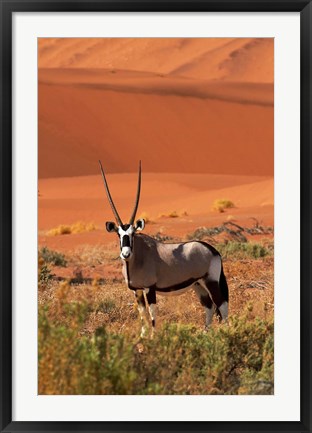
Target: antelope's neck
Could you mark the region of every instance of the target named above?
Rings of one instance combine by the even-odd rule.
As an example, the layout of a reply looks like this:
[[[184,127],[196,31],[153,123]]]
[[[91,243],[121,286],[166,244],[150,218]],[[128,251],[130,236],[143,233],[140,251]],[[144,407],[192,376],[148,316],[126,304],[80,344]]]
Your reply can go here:
[[[129,261],[125,261],[123,264],[123,273],[126,283],[127,284],[129,289],[135,290],[136,288],[133,283],[133,278],[130,277],[133,276],[133,275],[131,263],[133,258],[133,256],[132,256]]]
[[[144,254],[142,255],[143,250],[141,252],[143,246],[140,241],[134,241],[132,250],[132,254],[128,261],[123,262],[123,273],[127,284],[130,289],[135,290],[141,287],[137,287],[137,275],[140,271],[142,267],[143,262]]]

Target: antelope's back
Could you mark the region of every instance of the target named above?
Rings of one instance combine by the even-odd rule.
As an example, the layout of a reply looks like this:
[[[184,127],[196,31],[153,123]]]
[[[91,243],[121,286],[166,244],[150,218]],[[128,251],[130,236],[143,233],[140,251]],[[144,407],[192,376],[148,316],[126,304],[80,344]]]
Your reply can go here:
[[[220,256],[218,252],[214,249],[210,249],[208,244],[202,242],[193,241],[189,242],[173,244],[157,243],[157,249],[159,257],[159,265],[157,279],[161,287],[162,286],[171,285],[188,280],[201,278],[210,274],[211,265],[217,270],[217,266],[221,271],[221,265],[218,266],[217,263],[221,263]]]

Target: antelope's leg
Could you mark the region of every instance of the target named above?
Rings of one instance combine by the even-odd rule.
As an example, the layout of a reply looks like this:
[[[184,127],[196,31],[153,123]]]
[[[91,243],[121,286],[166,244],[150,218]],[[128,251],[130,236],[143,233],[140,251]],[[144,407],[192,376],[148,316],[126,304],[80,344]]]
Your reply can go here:
[[[152,337],[153,335],[155,330],[156,322],[156,294],[155,290],[151,289],[145,289],[144,293],[147,306],[151,320],[152,326]]]
[[[207,327],[208,329],[212,322],[213,315],[215,311],[215,306],[212,301],[211,297],[206,288],[202,286],[199,282],[196,282],[193,286],[194,289],[196,294],[200,301],[201,305],[205,308],[206,314],[206,329]]]
[[[147,317],[146,304],[143,290],[135,290],[135,295],[139,312],[141,320],[141,338],[145,337],[147,333],[147,329],[148,325]]]
[[[209,278],[206,278],[204,282],[206,287],[209,292],[214,304],[217,306],[216,311],[218,315],[220,321],[222,320],[227,321],[228,317],[228,295],[226,291],[224,290],[219,281],[216,281],[208,277]],[[226,288],[227,290],[227,285]]]
[[[214,256],[211,261],[209,268],[208,276],[202,279],[201,282],[209,293],[213,302],[216,306],[216,311],[220,321],[222,320],[227,321],[228,317],[228,304],[229,298],[227,281],[226,280],[223,270],[221,258],[218,256]]]

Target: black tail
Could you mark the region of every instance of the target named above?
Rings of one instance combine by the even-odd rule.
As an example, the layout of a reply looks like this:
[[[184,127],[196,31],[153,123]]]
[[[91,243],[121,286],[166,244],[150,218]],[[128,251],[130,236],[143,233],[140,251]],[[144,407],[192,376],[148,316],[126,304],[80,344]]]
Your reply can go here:
[[[228,287],[225,275],[224,274],[223,267],[222,265],[221,272],[219,281],[219,285],[220,289],[223,299],[223,301],[229,302],[229,294]],[[221,322],[222,318],[221,314],[218,308],[216,308],[216,312],[219,322]]]
[[[228,286],[225,275],[224,274],[223,267],[222,265],[221,271],[219,283],[220,289],[223,297],[226,302],[229,302],[229,293]]]

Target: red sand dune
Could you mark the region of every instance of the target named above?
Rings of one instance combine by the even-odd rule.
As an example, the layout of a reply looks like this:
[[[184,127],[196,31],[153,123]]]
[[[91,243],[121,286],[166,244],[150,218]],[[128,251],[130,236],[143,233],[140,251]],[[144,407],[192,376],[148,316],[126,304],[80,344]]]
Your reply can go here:
[[[218,225],[226,220],[229,215],[241,223],[248,225],[253,224],[252,217],[257,218],[265,224],[272,225],[273,221],[273,179],[259,176],[228,176],[185,174],[145,174],[142,178],[141,198],[137,216],[146,213],[153,222],[146,227],[146,233],[155,233],[162,228],[166,234],[184,236],[201,226],[211,226]],[[105,231],[105,221],[114,219],[112,212],[107,200],[101,176],[90,176],[70,178],[39,179],[39,244],[57,248],[71,248],[82,243],[98,244],[104,241],[108,242],[115,239]],[[114,174],[108,176],[109,185],[116,206],[123,221],[127,222],[133,208],[136,191],[137,178],[136,174]],[[46,231],[61,224],[70,224],[79,221],[96,222],[101,231],[71,235],[52,237],[46,236]],[[212,210],[213,200],[224,198],[234,201],[235,207],[222,214]],[[181,216],[177,218],[161,218],[160,214],[169,214],[173,211],[177,211]],[[186,211],[187,215],[182,215]]]
[[[185,80],[169,78],[169,84],[165,82],[168,78],[148,77],[147,83],[139,77],[129,79],[126,74],[118,78],[119,71],[107,79],[92,71],[63,70],[49,71],[39,71],[39,177],[52,177],[85,175],[98,173],[98,159],[102,159],[105,169],[110,172],[134,171],[140,158],[143,162],[145,172],[180,172],[273,175],[273,89],[272,85],[231,83],[222,86],[218,83],[195,81],[189,83]]]
[[[273,73],[274,41],[269,38],[85,38],[42,38],[38,43],[39,77],[39,178],[98,174],[97,159],[102,159],[107,172],[124,172],[135,171],[138,159],[143,159],[145,172],[172,172],[273,175]]]
[[[273,38],[135,38],[86,38],[82,39],[72,38],[43,38],[39,39],[38,55],[40,68],[86,68],[123,69],[135,71],[155,72],[183,76],[199,79],[241,81],[239,82],[273,83],[274,43]]]
[[[105,169],[109,175],[109,181],[114,199],[122,217],[127,220],[132,210],[135,195],[138,160],[142,159],[143,179],[139,214],[146,211],[155,222],[145,228],[150,234],[162,229],[168,234],[183,236],[201,225],[209,226],[221,224],[229,213],[241,223],[252,224],[251,217],[255,217],[267,224],[273,224],[273,166],[274,136],[273,39],[121,39],[54,39],[39,39],[39,217],[40,243],[59,249],[67,249],[83,243],[96,243],[113,239],[104,231],[104,221],[113,219],[99,174],[98,159],[102,160]],[[101,227],[102,231],[65,236],[47,237],[44,231],[60,224],[74,223],[78,220],[93,221]],[[236,207],[224,215],[211,211],[212,201],[225,197],[235,202]],[[178,218],[158,218],[159,214],[184,210],[189,214]]]

